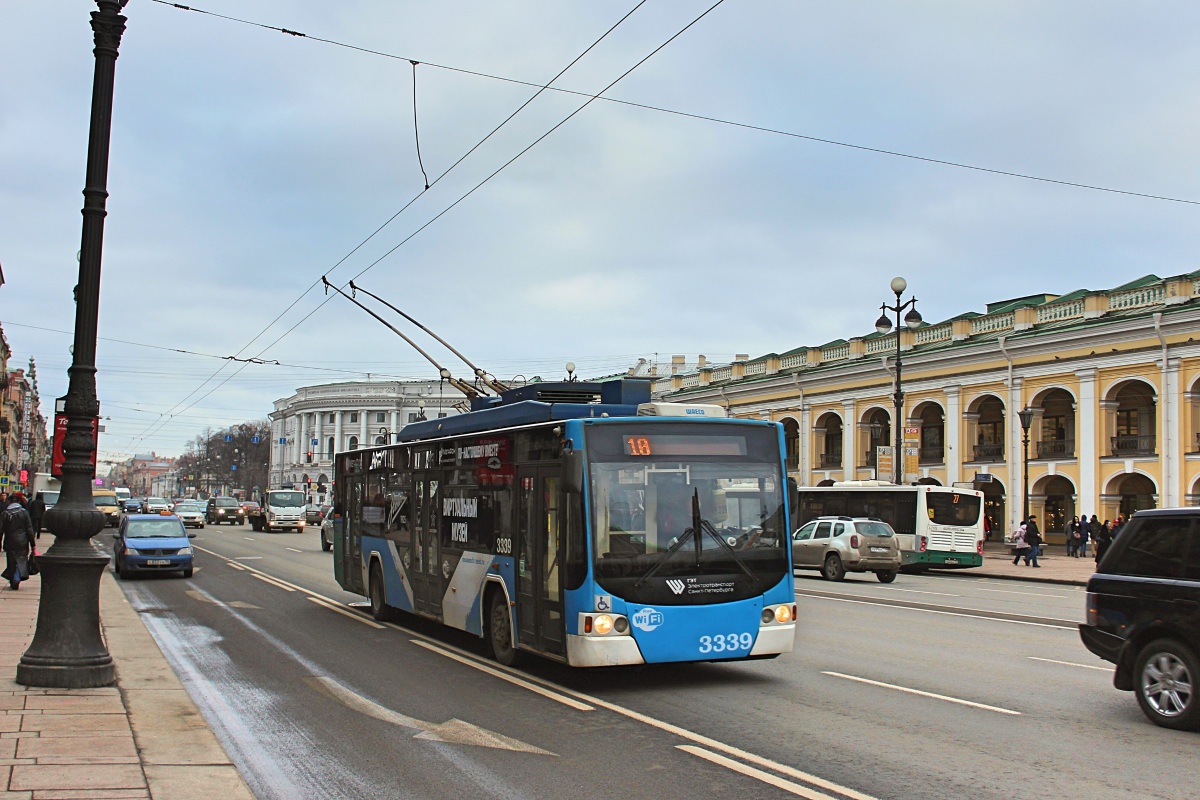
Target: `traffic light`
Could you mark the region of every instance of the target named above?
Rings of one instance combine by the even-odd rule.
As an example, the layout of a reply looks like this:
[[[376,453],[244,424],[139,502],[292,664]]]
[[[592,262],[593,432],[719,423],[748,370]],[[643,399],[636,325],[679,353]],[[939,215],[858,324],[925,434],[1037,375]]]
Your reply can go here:
[[[313,458],[313,451],[309,450],[306,454],[307,458],[307,463],[311,463]]]

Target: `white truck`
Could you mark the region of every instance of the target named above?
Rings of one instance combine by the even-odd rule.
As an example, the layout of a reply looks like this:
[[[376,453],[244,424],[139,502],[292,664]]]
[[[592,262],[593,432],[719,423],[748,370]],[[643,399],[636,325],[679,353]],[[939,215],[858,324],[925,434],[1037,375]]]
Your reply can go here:
[[[303,492],[294,490],[269,490],[262,499],[260,508],[247,513],[254,531],[270,531],[290,528],[302,532],[306,524],[305,513],[305,496]]]

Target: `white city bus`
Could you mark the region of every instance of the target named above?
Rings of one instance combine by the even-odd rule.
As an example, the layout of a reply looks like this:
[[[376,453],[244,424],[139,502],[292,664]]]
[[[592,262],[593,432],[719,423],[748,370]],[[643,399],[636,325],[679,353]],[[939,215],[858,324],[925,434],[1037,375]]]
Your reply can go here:
[[[798,487],[793,518],[794,525],[798,527],[819,516],[846,516],[875,518],[889,523],[896,532],[902,553],[902,569],[911,572],[933,567],[946,568],[965,568],[981,566],[985,533],[983,515],[983,492],[931,485],[898,485],[880,481],[846,481],[823,487]]]

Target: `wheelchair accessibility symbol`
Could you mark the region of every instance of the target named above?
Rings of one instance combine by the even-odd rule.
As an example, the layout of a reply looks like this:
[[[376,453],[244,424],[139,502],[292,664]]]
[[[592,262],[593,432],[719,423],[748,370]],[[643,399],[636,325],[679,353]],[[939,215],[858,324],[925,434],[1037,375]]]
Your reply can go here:
[[[596,611],[605,612],[610,611],[612,608],[611,596],[607,595],[596,595],[594,598],[594,606]]]

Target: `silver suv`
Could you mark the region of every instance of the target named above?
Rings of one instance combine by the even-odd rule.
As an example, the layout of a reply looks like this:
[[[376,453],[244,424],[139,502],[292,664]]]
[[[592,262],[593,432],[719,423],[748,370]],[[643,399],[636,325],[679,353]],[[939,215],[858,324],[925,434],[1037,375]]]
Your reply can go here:
[[[831,517],[817,517],[792,534],[793,565],[795,569],[820,569],[825,580],[841,581],[847,572],[874,572],[880,582],[891,583],[900,570],[901,555],[894,531],[887,523],[873,518]]]

